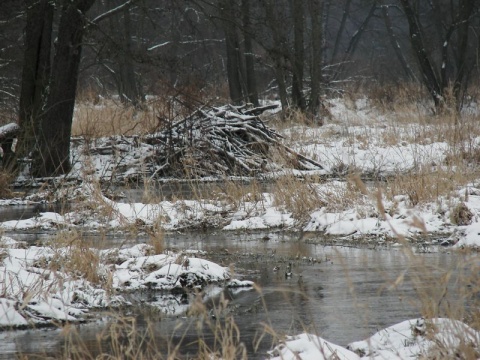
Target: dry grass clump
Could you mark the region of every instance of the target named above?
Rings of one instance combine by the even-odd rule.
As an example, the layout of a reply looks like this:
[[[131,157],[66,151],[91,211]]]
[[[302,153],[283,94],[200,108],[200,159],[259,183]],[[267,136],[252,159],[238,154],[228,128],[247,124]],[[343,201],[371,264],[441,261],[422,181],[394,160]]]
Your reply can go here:
[[[195,106],[199,106],[210,102],[204,95],[191,89],[174,90],[170,89],[160,96],[151,97],[138,108],[122,104],[120,100],[112,98],[104,98],[89,91],[82,95],[76,106],[72,128],[72,135],[93,138],[115,135],[131,135],[151,133],[157,131],[171,123],[188,115],[194,110]]]
[[[284,109],[281,111],[269,116],[268,114],[262,115],[263,121],[268,121],[270,120],[274,122],[276,128],[281,131],[282,130],[290,128],[294,126],[320,126],[323,124],[322,115],[326,114],[322,106],[319,114],[315,116],[309,113],[303,112],[297,109],[293,108]]]
[[[369,217],[374,216],[375,212],[375,209],[372,203],[371,193],[361,179],[358,173],[350,173],[347,177],[347,181],[344,183],[340,182],[334,183],[328,186],[324,186],[321,191],[320,195],[325,204],[326,211],[331,212],[340,212],[355,208],[360,216]]]
[[[120,104],[105,100],[105,103],[101,106],[93,106],[90,104],[81,104],[77,105],[72,126],[72,136],[82,136],[88,138],[95,138],[113,135],[127,135],[142,134],[150,132],[158,127],[158,120],[155,112],[148,110],[138,110],[132,107],[125,108]]]
[[[99,271],[99,267],[101,263],[101,259],[98,250],[92,249],[78,232],[72,231],[62,232],[52,239],[50,244],[55,254],[47,260],[48,269],[76,275],[93,283],[97,284],[101,282]]]
[[[110,314],[111,319],[103,330],[98,333],[95,341],[85,342],[74,326],[65,326],[63,331],[64,343],[61,358],[74,360],[95,359],[129,360],[166,359],[172,360],[189,358],[194,359],[248,359],[246,348],[240,337],[240,331],[236,324],[232,315],[228,313],[228,301],[222,296],[218,304],[209,310],[203,301],[199,293],[189,311],[189,317],[195,319],[184,330],[180,324],[173,332],[180,332],[179,339],[174,342],[169,337],[173,337],[178,334],[160,334],[156,328],[155,321],[162,321],[159,314],[149,314],[147,310],[141,317],[136,317],[114,313]],[[194,325],[198,337],[187,344],[184,337],[191,329]],[[191,348],[197,348],[196,353],[185,355],[185,345]],[[146,324],[140,324],[142,317],[146,318]]]
[[[14,175],[10,172],[8,172],[4,170],[0,170],[0,198],[8,198],[12,197],[13,193],[10,186],[13,181],[14,177]]]
[[[310,215],[313,211],[326,205],[325,201],[318,192],[314,182],[307,181],[295,178],[293,175],[288,175],[280,178],[276,181],[273,190],[274,206],[282,208],[291,213],[293,218],[302,222],[308,220]]]
[[[164,230],[160,227],[162,226],[155,226],[149,231],[148,232],[148,240],[147,244],[151,245],[151,249],[152,255],[155,255],[163,253],[165,249],[165,235]]]
[[[420,359],[464,359],[468,360],[479,359],[479,344],[469,340],[475,335],[460,323],[451,322],[449,336],[434,337],[438,330],[431,319],[444,318],[460,320],[478,331],[480,327],[480,297],[480,269],[476,252],[467,250],[447,255],[453,258],[440,268],[434,263],[428,262],[422,251],[422,245],[415,249],[405,236],[397,233],[397,240],[402,246],[401,250],[407,262],[405,269],[391,279],[385,278],[385,286],[379,291],[399,291],[399,300],[404,302],[402,292],[407,282],[414,291],[414,296],[408,299],[409,303],[415,307],[420,315],[425,319],[425,330],[419,330],[412,326],[412,337],[420,336],[432,341],[436,344],[428,350],[427,354],[422,354]],[[378,201],[379,212],[384,213],[384,206],[379,192]],[[422,221],[418,220],[416,226],[420,229],[426,227]],[[382,277],[390,275],[382,271]],[[428,245],[424,250],[428,251]]]
[[[470,209],[462,202],[452,209],[451,216],[451,223],[457,225],[462,226],[471,224],[474,215]]]
[[[363,94],[369,98],[372,102],[372,105],[380,109],[384,109],[387,111],[393,111],[405,107],[412,108],[412,105],[416,106],[423,106],[421,103],[423,99],[428,99],[429,97],[428,93],[422,85],[416,82],[404,82],[402,83],[390,84],[370,83],[359,91],[357,88],[356,91],[346,91],[351,97],[354,94]]]
[[[56,354],[55,358],[60,358],[73,360],[98,359],[123,360],[134,360],[159,359],[168,358],[164,354],[169,352],[162,351],[161,347],[157,342],[155,338],[155,333],[153,329],[153,322],[149,321],[146,329],[140,327],[135,317],[112,313],[110,315],[111,319],[102,331],[97,334],[96,340],[89,342],[84,341],[75,326],[68,325],[63,328],[62,334],[64,338],[64,346],[62,350],[62,354]]]
[[[214,199],[228,205],[229,209],[233,210],[237,210],[244,207],[245,203],[259,203],[264,201],[262,186],[256,179],[246,184],[243,182],[234,181],[226,179],[220,183],[216,184],[213,191]]]
[[[407,195],[411,205],[415,206],[419,204],[430,202],[436,202],[440,197],[444,196],[448,197],[451,194],[458,188],[467,184],[475,179],[475,174],[467,171],[463,172],[458,169],[452,168],[439,167],[434,170],[430,167],[421,167],[418,171],[414,171],[403,174],[399,174],[394,177],[387,179],[385,187],[385,195],[389,198],[393,198],[398,195]]]
[[[215,340],[213,345],[209,345],[206,341],[201,338],[203,331],[199,329],[199,357],[205,359],[248,359],[247,351],[244,344],[241,341],[241,333],[235,322],[234,317],[228,313],[228,301],[222,295],[217,307],[214,308],[212,314],[215,316],[203,316],[203,326],[209,329],[212,333]]]

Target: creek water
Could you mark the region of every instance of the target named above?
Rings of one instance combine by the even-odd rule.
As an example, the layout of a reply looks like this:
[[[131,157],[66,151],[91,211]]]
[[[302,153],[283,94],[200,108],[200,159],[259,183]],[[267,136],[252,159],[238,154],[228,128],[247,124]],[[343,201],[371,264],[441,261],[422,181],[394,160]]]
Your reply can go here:
[[[35,203],[37,204],[26,205],[22,205],[0,206],[0,220],[1,222],[13,220],[20,220],[32,218],[39,215],[42,212],[63,212],[67,210],[66,205],[60,204],[55,204]]]
[[[400,248],[377,247],[373,249],[351,247],[344,244],[335,246],[307,243],[296,235],[284,233],[217,233],[166,234],[165,247],[176,249],[195,249],[207,251],[207,258],[235,269],[237,278],[252,280],[258,285],[258,289],[212,289],[204,301],[208,314],[213,314],[213,309],[218,309],[221,297],[229,301],[226,310],[209,319],[222,322],[223,316],[232,316],[251,359],[263,358],[272,345],[272,336],[265,334],[266,325],[279,334],[295,334],[305,331],[313,332],[339,345],[366,338],[378,330],[404,320],[421,316],[430,308],[423,306],[427,302],[442,309],[465,309],[466,298],[463,296],[468,275],[465,265],[469,260],[466,255],[451,253],[439,248],[423,248],[424,253],[415,255]],[[167,344],[179,345],[179,352],[184,358],[193,357],[197,350],[199,334],[208,345],[213,346],[216,337],[206,326],[198,327],[198,317],[180,313],[160,315],[168,312],[162,307],[158,314],[152,311],[156,304],[161,304],[168,295],[159,293],[139,293],[130,295],[140,305],[122,310],[122,314],[136,318],[136,330],[139,334],[148,327],[155,343],[167,350]],[[65,346],[65,338],[69,332],[59,328],[0,332],[0,359],[11,359],[21,354],[59,356]],[[94,353],[98,350],[98,336],[119,319],[113,313],[99,313],[95,321],[70,327],[76,329],[77,341]],[[141,238],[133,239],[113,235],[100,240],[90,237],[93,243],[105,247],[127,245],[146,240]],[[177,298],[170,299],[175,303],[188,303],[188,299]],[[284,272],[291,263],[292,275],[287,277]]]

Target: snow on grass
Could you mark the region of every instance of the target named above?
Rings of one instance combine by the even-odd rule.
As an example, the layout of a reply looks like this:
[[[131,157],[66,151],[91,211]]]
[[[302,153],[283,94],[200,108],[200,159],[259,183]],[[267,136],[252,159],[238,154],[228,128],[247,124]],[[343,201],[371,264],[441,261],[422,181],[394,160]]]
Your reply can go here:
[[[220,291],[225,286],[237,288],[254,286],[251,282],[231,279],[231,270],[202,258],[202,253],[197,251],[186,251],[180,254],[171,253],[153,254],[152,246],[141,244],[122,249],[97,250],[100,260],[96,270],[99,282],[88,281],[80,269],[69,267],[70,263],[76,261],[73,247],[28,246],[9,237],[1,237],[0,245],[0,328],[8,328],[51,324],[68,321],[80,321],[88,319],[91,309],[131,304],[124,296],[134,290],[147,290],[198,289],[205,290],[205,296],[212,296]],[[159,295],[156,302],[149,304],[158,308],[166,313],[177,314],[187,309],[189,303],[166,294],[165,300]],[[215,283],[217,291],[213,288],[205,289]]]
[[[439,358],[454,358],[458,348],[464,346],[462,354],[466,351],[465,347],[470,347],[478,351],[480,344],[480,333],[460,321],[446,318],[438,318],[427,320],[421,318],[404,321],[385,329],[381,330],[366,340],[352,343],[347,348],[361,354],[366,358],[371,359],[407,359],[425,356],[429,353],[436,353]]]
[[[393,201],[383,196],[382,201],[385,213],[379,213],[375,193],[358,197],[354,202],[346,196],[347,182],[336,181],[323,183],[315,187],[320,200],[317,209],[313,210],[305,221],[299,223],[293,214],[281,205],[276,205],[273,194],[263,193],[260,200],[254,201],[245,200],[237,207],[217,201],[196,200],[161,201],[154,204],[133,203],[129,204],[116,202],[101,195],[91,198],[92,205],[86,210],[73,211],[62,215],[50,212],[42,213],[31,219],[6,221],[0,224],[0,228],[10,231],[36,229],[54,230],[59,228],[118,229],[134,226],[156,226],[169,230],[202,227],[221,228],[225,230],[295,229],[305,231],[314,231],[334,236],[349,236],[356,238],[372,236],[380,238],[401,236],[414,237],[424,232],[449,238],[459,246],[480,247],[480,187],[472,183],[445,197],[441,196],[433,203],[427,203],[410,206],[407,196],[396,196]],[[455,220],[455,209],[462,206],[472,214],[462,224]]]
[[[84,180],[82,185],[70,191],[72,202],[84,202],[64,214],[42,213],[30,219],[0,222],[0,228],[10,231],[36,229],[78,228],[114,230],[131,227],[155,227],[170,230],[209,228],[228,230],[250,230],[283,229],[320,232],[328,235],[355,238],[366,237],[378,238],[413,237],[424,232],[449,238],[449,242],[460,246],[479,247],[480,189],[476,181],[469,184],[455,184],[455,179],[450,179],[455,172],[460,172],[456,179],[466,178],[454,163],[447,172],[444,168],[454,155],[459,161],[461,157],[445,139],[445,131],[449,131],[449,122],[437,123],[424,118],[422,122],[416,121],[424,110],[414,109],[412,114],[382,113],[373,107],[367,98],[363,97],[349,103],[344,99],[328,99],[328,106],[332,118],[320,127],[310,127],[297,124],[281,131],[288,146],[301,153],[316,159],[324,166],[323,174],[356,172],[363,175],[391,176],[398,177],[407,174],[416,174],[423,169],[426,174],[444,171],[441,176],[448,190],[439,189],[436,196],[437,179],[433,177],[427,185],[422,185],[423,178],[414,178],[402,189],[395,188],[396,194],[381,195],[384,211],[378,208],[375,185],[370,185],[369,194],[351,196],[350,182],[330,180],[311,184],[311,190],[316,192],[318,204],[301,215],[277,201],[275,184],[270,192],[228,201],[228,194],[222,200],[200,199],[122,203],[105,197],[97,183],[102,180],[122,178],[129,174],[142,174],[143,159],[154,155],[152,146],[117,137],[96,139],[94,150],[89,152],[87,141],[75,139],[72,146],[72,158],[76,159],[71,177]],[[276,169],[261,175],[275,183],[280,176],[289,176],[296,179],[319,174],[289,169],[287,163],[282,170]],[[463,147],[475,153],[480,144],[480,139],[473,130]],[[435,189],[427,200],[419,201],[414,199],[423,188]],[[461,205],[472,214],[467,219],[459,218],[456,213]],[[119,145],[118,150],[112,151],[112,143]],[[402,117],[410,120],[401,122]],[[10,202],[18,203],[18,199]]]
[[[229,269],[207,260],[178,254],[160,254],[158,255],[144,255],[131,258],[118,265],[115,265],[113,273],[113,287],[117,289],[134,290],[143,289],[166,290],[171,290],[175,288],[203,288],[206,284],[227,282],[230,278],[230,273]],[[106,250],[107,255],[112,251]]]
[[[1,303],[0,310],[0,323],[1,327],[46,324],[61,321],[75,321],[81,319],[92,308],[110,306],[126,302],[121,297],[109,295],[106,291],[93,285],[89,282],[74,275],[52,270],[47,267],[42,267],[45,262],[54,255],[53,249],[46,247],[40,247],[34,246],[26,247],[10,238],[2,237],[0,241],[0,299]]]
[[[351,343],[345,348],[334,344],[316,335],[305,333],[294,336],[288,336],[285,341],[275,347],[270,353],[270,359],[286,360],[293,359],[309,360],[336,359],[349,360],[366,359],[379,360],[384,359],[395,360],[403,360],[426,357],[433,354],[435,358],[455,358],[457,353],[466,353],[470,348],[472,353],[480,351],[480,333],[467,325],[457,320],[438,318],[427,320],[420,318],[405,321],[381,330],[366,340]]]
[[[332,359],[345,360],[356,360],[361,358],[351,351],[327,341],[320,337],[312,334],[303,333],[296,336],[288,336],[285,341],[285,342],[277,346],[274,350],[270,351],[270,359],[275,360],[328,360]]]

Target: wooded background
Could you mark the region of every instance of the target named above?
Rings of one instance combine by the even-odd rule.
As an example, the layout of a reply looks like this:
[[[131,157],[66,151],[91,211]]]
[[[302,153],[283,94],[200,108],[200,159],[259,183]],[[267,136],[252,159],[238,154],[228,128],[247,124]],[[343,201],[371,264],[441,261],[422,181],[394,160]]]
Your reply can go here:
[[[257,105],[260,98],[279,99],[284,109],[291,108],[316,116],[321,104],[321,96],[340,91],[348,84],[399,84],[405,82],[417,82],[425,87],[437,112],[447,107],[461,110],[469,85],[477,85],[480,33],[479,0],[183,0],[2,0],[0,7],[0,97],[1,123],[18,122],[22,129],[18,150],[21,154],[31,154],[34,149],[38,159],[34,172],[42,176],[68,172],[69,141],[75,98],[79,94],[108,97],[117,94],[125,106],[143,107],[146,95],[187,94],[193,102],[203,99],[228,96],[233,104],[250,103]]]

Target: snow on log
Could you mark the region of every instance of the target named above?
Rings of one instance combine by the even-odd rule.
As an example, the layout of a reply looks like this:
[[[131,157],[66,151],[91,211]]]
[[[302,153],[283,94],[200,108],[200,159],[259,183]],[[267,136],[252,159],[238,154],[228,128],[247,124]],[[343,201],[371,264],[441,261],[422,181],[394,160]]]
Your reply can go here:
[[[192,177],[234,175],[252,175],[270,169],[281,169],[282,165],[276,164],[272,157],[274,148],[294,168],[300,170],[316,170],[323,169],[319,163],[296,152],[280,143],[282,137],[262,121],[259,116],[263,112],[277,107],[277,104],[254,108],[249,108],[242,106],[227,105],[220,107],[204,107],[197,110],[190,115],[176,122],[164,121],[165,127],[159,132],[146,136],[143,141],[155,147],[155,153],[153,161],[155,163],[153,176],[187,176]]]
[[[18,124],[14,123],[10,123],[0,127],[0,142],[2,163],[1,167],[5,168],[10,166],[14,158],[14,155],[12,147],[14,140],[19,132],[20,128]]]
[[[10,123],[3,126],[0,126],[0,143],[5,141],[6,140],[10,140],[16,137],[20,129],[19,125],[15,123]]]

